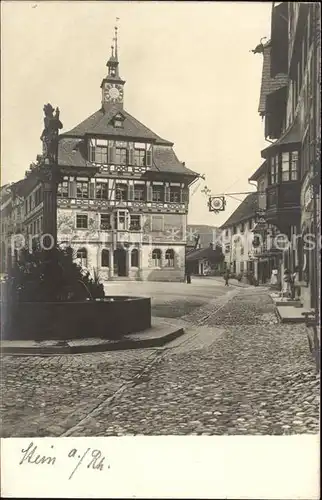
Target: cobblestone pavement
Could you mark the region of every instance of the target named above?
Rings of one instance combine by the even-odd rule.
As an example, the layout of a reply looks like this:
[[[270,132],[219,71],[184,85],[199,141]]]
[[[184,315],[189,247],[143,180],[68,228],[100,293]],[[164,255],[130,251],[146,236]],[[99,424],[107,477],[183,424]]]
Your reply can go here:
[[[319,429],[319,379],[315,374],[303,325],[282,325],[277,322],[271,300],[262,288],[243,289],[230,289],[227,295],[220,294],[202,307],[192,310],[180,320],[187,328],[187,334],[163,348],[151,350],[141,350],[43,358],[21,357],[4,357],[2,367],[3,415],[2,436],[101,436],[129,434],[274,434],[317,433]]]

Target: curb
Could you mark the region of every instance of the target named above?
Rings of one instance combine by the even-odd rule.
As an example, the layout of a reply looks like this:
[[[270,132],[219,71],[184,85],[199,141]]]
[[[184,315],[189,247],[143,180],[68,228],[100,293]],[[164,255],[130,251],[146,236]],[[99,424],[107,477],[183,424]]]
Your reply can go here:
[[[73,354],[92,353],[119,350],[139,349],[155,347],[160,347],[185,334],[184,329],[180,327],[163,336],[159,337],[134,340],[129,338],[125,338],[119,341],[100,342],[100,343],[89,345],[81,345],[71,346],[66,342],[67,345],[59,346],[42,346],[36,347],[12,346],[7,346],[1,347],[1,354],[6,355],[34,355],[45,356],[58,355]]]

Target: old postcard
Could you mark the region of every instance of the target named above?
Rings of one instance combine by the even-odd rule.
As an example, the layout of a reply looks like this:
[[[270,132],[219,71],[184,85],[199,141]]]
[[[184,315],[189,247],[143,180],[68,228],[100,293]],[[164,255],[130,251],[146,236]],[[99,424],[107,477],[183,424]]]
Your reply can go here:
[[[1,359],[2,425],[1,484],[4,497],[319,499],[320,313],[321,192],[320,183],[320,116],[321,10],[318,2],[212,2],[6,1],[1,4],[2,30],[1,105]]]

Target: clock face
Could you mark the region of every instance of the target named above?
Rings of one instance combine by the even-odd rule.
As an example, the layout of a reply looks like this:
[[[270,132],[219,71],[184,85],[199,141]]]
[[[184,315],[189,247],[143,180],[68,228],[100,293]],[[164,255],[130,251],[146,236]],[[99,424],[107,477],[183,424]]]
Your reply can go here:
[[[115,99],[117,99],[118,98],[120,94],[119,90],[115,87],[111,87],[109,90],[109,94],[110,98]]]
[[[123,90],[121,86],[116,86],[109,84],[108,86],[107,84],[104,90],[104,96],[106,101],[122,101],[123,95]]]

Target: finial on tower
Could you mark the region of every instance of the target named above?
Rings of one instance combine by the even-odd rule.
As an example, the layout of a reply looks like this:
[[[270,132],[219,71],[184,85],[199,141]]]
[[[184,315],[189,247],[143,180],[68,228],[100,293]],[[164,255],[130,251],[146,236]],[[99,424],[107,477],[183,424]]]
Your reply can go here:
[[[115,58],[118,59],[118,27],[117,22],[118,24],[119,19],[120,18],[116,17],[116,23],[114,29],[114,37],[113,42],[114,40],[115,54]]]

